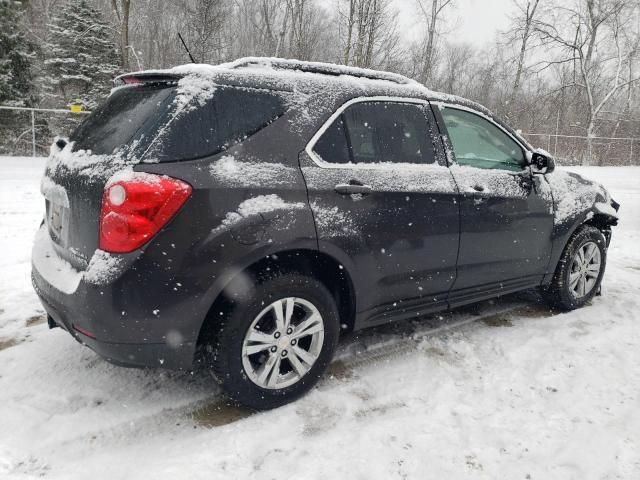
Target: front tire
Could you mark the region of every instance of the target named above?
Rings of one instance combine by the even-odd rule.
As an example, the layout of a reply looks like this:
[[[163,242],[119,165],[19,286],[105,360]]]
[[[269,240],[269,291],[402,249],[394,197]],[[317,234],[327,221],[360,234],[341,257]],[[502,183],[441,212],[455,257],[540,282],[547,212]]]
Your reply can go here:
[[[577,309],[588,303],[599,291],[606,264],[606,240],[601,231],[592,226],[584,225],[575,232],[567,244],[557,267],[551,285],[542,292],[552,306],[565,311]]]
[[[219,326],[209,363],[224,391],[234,400],[246,406],[261,410],[275,408],[297,399],[312,388],[331,362],[339,335],[339,316],[333,297],[324,285],[315,279],[296,273],[280,273],[261,280],[250,292],[231,302],[228,313]]]

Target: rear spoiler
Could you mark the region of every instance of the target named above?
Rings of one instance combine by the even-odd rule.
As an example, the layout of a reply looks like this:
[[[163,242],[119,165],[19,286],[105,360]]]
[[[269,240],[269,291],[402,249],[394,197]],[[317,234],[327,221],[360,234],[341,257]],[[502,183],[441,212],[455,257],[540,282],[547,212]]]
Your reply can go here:
[[[146,83],[176,83],[182,76],[182,75],[166,73],[156,73],[151,72],[147,73],[131,73],[120,75],[114,79],[114,85],[116,88],[128,85],[134,85]]]

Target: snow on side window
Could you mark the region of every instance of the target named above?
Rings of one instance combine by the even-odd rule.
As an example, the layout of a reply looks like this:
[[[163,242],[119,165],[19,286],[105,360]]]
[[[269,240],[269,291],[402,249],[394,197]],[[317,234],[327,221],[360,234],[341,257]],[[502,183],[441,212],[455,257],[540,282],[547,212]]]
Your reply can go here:
[[[484,169],[489,169],[513,171],[521,171],[526,163],[524,153],[521,147],[505,133],[492,123],[478,115],[470,112],[454,108],[445,108],[441,110],[458,165]]]
[[[286,107],[283,98],[276,92],[267,90],[220,86],[213,89],[210,84],[192,83],[188,88],[179,83],[178,92],[174,105],[175,111],[167,116],[163,121],[157,136],[145,153],[143,160],[157,162],[193,159],[216,154],[246,139],[271,123],[284,114]]]

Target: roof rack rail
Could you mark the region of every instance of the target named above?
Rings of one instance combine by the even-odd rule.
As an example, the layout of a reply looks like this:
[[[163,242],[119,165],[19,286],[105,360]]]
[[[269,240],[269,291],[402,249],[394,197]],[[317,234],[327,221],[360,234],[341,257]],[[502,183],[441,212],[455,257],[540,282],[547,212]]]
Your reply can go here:
[[[231,69],[252,68],[261,68],[277,70],[288,70],[336,76],[344,75],[362,78],[387,81],[399,84],[414,84],[418,82],[402,75],[390,72],[338,65],[329,63],[303,61],[269,57],[243,57],[232,62],[220,65],[222,67]]]

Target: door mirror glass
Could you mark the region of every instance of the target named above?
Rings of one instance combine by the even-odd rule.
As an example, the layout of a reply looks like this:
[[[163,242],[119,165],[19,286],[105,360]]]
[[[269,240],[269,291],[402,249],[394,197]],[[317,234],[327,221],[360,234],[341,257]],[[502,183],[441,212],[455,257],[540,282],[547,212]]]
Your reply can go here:
[[[555,160],[550,154],[538,152],[533,152],[530,163],[534,173],[552,173],[555,169]]]

